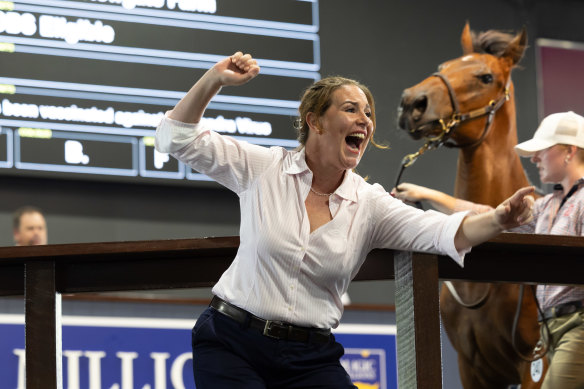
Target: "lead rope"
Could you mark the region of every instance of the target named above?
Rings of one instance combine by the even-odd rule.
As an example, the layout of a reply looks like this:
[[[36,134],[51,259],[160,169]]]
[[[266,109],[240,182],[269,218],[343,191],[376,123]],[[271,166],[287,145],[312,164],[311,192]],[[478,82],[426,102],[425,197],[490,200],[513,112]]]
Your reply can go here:
[[[483,306],[487,300],[491,290],[491,284],[487,284],[486,292],[478,299],[472,303],[465,303],[459,295],[453,285],[450,281],[444,281],[444,283],[448,289],[451,293],[453,297],[457,302],[459,304],[464,307],[468,309],[477,309]]]
[[[549,349],[551,340],[550,335],[550,330],[541,308],[537,299],[535,288],[530,285],[539,315],[542,319],[545,333],[538,341],[535,346],[533,352],[533,356],[526,356],[521,352],[519,350],[516,344],[516,335],[518,323],[521,311],[524,292],[524,285],[520,284],[519,294],[516,312],[513,323],[511,337],[514,350],[525,362],[533,362],[544,357],[547,353]]]
[[[406,168],[414,164],[418,157],[422,155],[427,150],[439,147],[441,144],[435,146],[436,142],[428,140],[417,152],[410,154],[406,155],[401,162],[401,166],[398,172],[394,186],[399,193],[399,185],[401,181],[402,176]],[[419,200],[414,203],[416,208],[423,210],[422,204]]]

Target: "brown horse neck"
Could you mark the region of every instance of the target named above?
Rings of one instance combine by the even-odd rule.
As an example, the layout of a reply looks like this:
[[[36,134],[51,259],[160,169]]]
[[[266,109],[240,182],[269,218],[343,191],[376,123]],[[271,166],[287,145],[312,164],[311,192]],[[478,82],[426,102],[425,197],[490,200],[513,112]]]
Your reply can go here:
[[[496,206],[520,188],[529,184],[519,157],[514,150],[517,140],[514,99],[511,94],[511,99],[505,103],[495,115],[488,134],[478,146],[461,149],[459,153],[457,175],[455,185],[455,197],[487,205]],[[480,119],[479,124],[484,125],[485,121]]]

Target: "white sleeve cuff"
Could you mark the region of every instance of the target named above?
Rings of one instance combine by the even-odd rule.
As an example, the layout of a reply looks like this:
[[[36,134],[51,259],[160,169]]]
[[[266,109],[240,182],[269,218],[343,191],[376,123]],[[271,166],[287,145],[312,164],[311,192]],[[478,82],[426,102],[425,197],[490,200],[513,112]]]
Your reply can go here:
[[[155,138],[155,147],[157,151],[164,153],[172,153],[182,149],[193,141],[200,134],[205,131],[203,127],[200,123],[185,123],[169,118],[167,112],[157,128]]]
[[[471,211],[466,211],[464,212],[458,212],[451,215],[440,238],[440,245],[442,246],[442,250],[456,262],[459,266],[464,267],[464,258],[467,253],[471,251],[471,247],[461,250],[457,250],[454,243],[454,239],[459,228],[464,218],[471,214],[475,213]]]

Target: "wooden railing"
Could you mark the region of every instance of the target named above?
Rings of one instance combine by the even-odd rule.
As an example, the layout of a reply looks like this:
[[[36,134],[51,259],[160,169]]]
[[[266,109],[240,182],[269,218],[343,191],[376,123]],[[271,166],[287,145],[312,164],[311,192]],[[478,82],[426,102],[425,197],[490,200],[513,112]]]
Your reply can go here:
[[[0,295],[25,295],[25,335],[27,388],[57,389],[61,380],[60,295],[66,293],[206,287],[213,285],[235,256],[239,242],[237,237],[130,242],[117,242],[0,248]],[[497,238],[476,247],[467,255],[464,268],[460,268],[451,258],[437,255],[380,250],[371,252],[355,280],[372,280],[395,279],[398,355],[398,378],[400,388],[441,388],[442,381],[438,300],[439,278],[475,281],[571,284],[584,284],[584,239],[577,237],[510,234],[502,234]]]

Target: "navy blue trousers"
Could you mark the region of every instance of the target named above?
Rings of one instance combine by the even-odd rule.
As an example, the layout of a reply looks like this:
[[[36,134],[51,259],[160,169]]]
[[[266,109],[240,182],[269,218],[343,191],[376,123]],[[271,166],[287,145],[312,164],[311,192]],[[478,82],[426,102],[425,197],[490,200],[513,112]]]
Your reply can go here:
[[[198,319],[192,331],[193,365],[195,382],[197,389],[263,389],[272,388],[285,389],[289,388],[358,389],[351,382],[350,378],[340,363],[340,358],[344,353],[344,347],[336,341],[332,334],[329,343],[308,343],[274,339],[265,336],[256,330],[247,327],[209,307]]]

